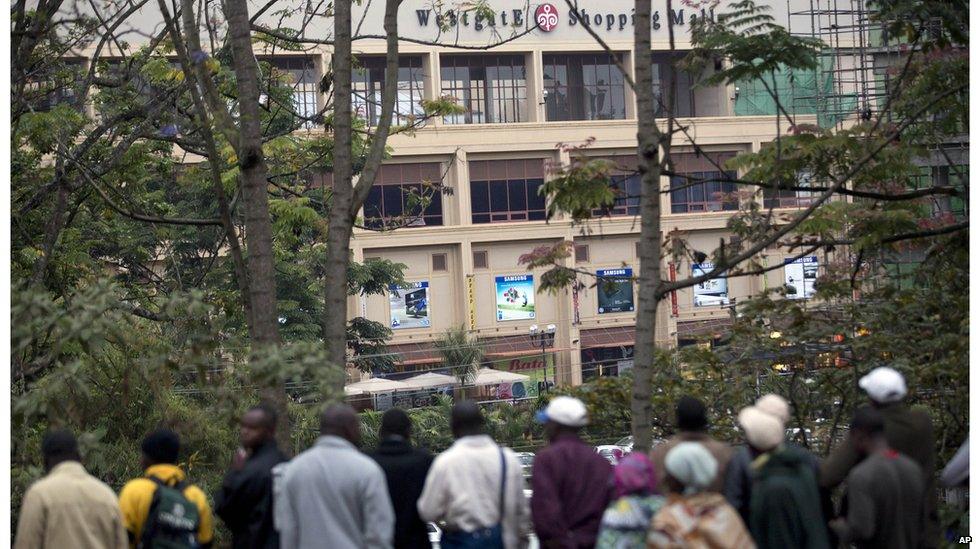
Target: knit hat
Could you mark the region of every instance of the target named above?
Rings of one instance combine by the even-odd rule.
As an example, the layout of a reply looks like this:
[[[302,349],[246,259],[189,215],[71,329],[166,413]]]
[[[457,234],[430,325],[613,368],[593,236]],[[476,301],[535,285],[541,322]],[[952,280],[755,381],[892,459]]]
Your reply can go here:
[[[642,452],[634,452],[622,458],[614,468],[613,472],[615,491],[615,497],[618,498],[634,494],[653,494],[656,490],[657,480],[653,464],[646,454]]]
[[[716,460],[702,444],[697,442],[683,442],[673,447],[666,455],[664,464],[666,472],[680,482],[684,487],[684,494],[689,495],[701,492],[713,482],[717,474],[718,465]]]
[[[880,404],[895,402],[902,400],[907,395],[907,387],[904,377],[897,371],[889,367],[880,367],[873,370],[859,380],[859,387],[865,390],[871,400]]]
[[[785,425],[789,424],[791,418],[790,407],[787,401],[779,395],[773,394],[766,394],[755,402],[755,407],[765,412],[778,418]]]
[[[785,436],[783,423],[778,417],[766,412],[755,406],[749,406],[739,412],[738,421],[744,432],[746,439],[752,447],[764,452],[777,447],[783,443]]]

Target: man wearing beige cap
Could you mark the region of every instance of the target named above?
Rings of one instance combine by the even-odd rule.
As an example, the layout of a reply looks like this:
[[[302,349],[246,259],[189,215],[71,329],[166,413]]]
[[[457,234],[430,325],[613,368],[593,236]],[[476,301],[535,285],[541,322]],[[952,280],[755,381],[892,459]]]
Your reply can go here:
[[[544,424],[545,432],[551,443],[536,455],[533,465],[531,510],[536,533],[543,548],[589,548],[595,545],[603,513],[611,499],[612,469],[608,461],[594,451],[593,447],[581,440],[578,431],[590,421],[585,405],[578,399],[560,395],[552,399],[546,408],[538,413],[537,420]]]
[[[749,524],[750,531],[759,549],[826,549],[830,547],[826,525],[821,512],[817,487],[813,472],[800,451],[784,444],[784,424],[778,416],[756,406],[751,406],[743,409],[737,418],[750,448],[757,457],[751,465],[755,478],[751,493]]]
[[[736,449],[730,461],[727,469],[723,494],[732,506],[738,510],[744,521],[748,523],[750,515],[749,506],[754,478],[754,469],[751,464],[759,455],[755,448],[747,444]],[[784,428],[790,424],[791,416],[789,403],[780,396],[775,394],[767,394],[758,399],[755,404],[755,408],[779,419]],[[799,455],[816,478],[818,463],[816,456],[808,450],[789,441],[784,442],[795,454]],[[832,512],[828,512],[831,504],[828,497],[825,503],[824,522],[832,518]]]
[[[903,403],[908,391],[904,377],[894,369],[887,367],[878,367],[860,379],[858,385],[867,395],[872,407],[882,415],[884,426],[884,435],[890,447],[913,460],[922,468],[925,480],[925,527],[924,547],[938,547],[937,497],[935,479],[936,468],[934,430],[931,418],[923,411],[910,408]],[[826,488],[832,488],[840,484],[859,461],[859,456],[849,436],[840,443],[820,465],[819,484]]]

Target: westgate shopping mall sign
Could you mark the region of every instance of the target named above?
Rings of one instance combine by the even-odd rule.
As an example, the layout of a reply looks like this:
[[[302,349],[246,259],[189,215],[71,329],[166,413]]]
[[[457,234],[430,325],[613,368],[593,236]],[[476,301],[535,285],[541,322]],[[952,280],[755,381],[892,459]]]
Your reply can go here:
[[[572,10],[561,4],[543,3],[533,7],[527,5],[516,8],[494,9],[492,14],[480,14],[460,9],[449,9],[439,12],[428,7],[414,10],[417,24],[421,28],[432,27],[450,34],[452,29],[469,29],[479,32],[525,31],[534,26],[543,33],[557,32],[562,28],[587,27],[601,34],[632,33],[635,16],[634,10],[606,8],[592,9],[582,7]],[[699,17],[715,18],[714,9],[696,10],[682,8],[670,10],[670,19],[675,28],[685,29]],[[667,23],[661,11],[653,11],[652,16],[652,30],[667,29]]]

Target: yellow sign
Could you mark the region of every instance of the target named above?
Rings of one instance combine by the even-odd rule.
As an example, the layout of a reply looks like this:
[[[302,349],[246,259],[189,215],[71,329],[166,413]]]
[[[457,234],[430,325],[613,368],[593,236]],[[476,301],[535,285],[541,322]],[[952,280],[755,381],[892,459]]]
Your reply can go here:
[[[475,330],[475,296],[473,275],[466,275],[467,283],[468,309],[469,323],[468,330]]]

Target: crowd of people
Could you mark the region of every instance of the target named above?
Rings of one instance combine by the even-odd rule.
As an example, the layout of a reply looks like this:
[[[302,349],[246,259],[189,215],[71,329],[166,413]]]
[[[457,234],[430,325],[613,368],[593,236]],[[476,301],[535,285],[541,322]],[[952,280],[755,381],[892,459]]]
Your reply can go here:
[[[891,368],[877,368],[859,381],[871,404],[855,411],[847,437],[823,460],[785,439],[791,414],[788,402],[770,393],[739,412],[736,419],[745,443],[737,449],[708,435],[707,407],[694,397],[681,397],[675,409],[678,432],[646,453],[634,450],[613,466],[579,436],[590,417],[582,401],[560,395],[537,414],[549,443],[534,459],[530,499],[518,457],[486,434],[485,416],[476,402],[461,401],[452,408],[451,427],[455,443],[436,457],[411,442],[411,422],[404,410],[392,409],[383,414],[378,448],[362,452],[360,419],[352,408],[341,403],[328,406],[320,417],[320,436],[313,446],[289,460],[275,442],[276,411],[259,404],[240,418],[240,448],[210,506],[204,492],[191,483],[179,465],[180,439],[166,428],[147,435],[141,446],[144,475],[125,484],[119,495],[84,470],[74,436],[65,430],[47,433],[41,446],[47,475],[30,487],[22,503],[15,548],[193,548],[213,545],[215,515],[228,526],[234,549],[389,548],[430,548],[427,523],[441,525],[441,548],[512,549],[525,546],[532,531],[543,548],[792,548],[815,549],[853,545],[860,548],[927,548],[937,546],[935,451],[931,418],[903,403],[908,391],[903,377]],[[968,477],[968,458],[951,462],[942,481],[960,482]],[[834,509],[831,490],[847,481],[840,508]]]

